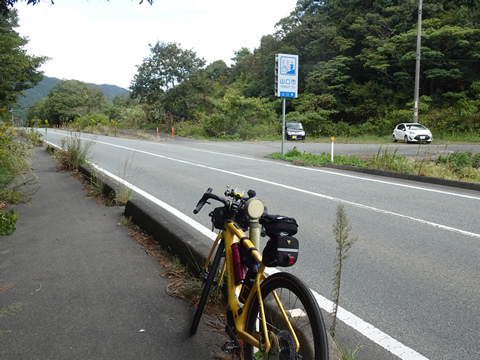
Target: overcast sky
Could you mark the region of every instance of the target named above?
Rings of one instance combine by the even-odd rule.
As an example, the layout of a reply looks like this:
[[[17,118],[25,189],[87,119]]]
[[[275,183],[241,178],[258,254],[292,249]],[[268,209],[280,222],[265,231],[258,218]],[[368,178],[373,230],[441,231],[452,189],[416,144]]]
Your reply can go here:
[[[206,60],[208,64],[217,60],[223,60],[230,66],[234,52],[245,46],[251,50],[258,47],[262,36],[274,33],[276,23],[282,18],[288,16],[295,6],[297,0],[245,0],[241,1],[219,0],[172,0],[155,0],[151,7],[146,0],[140,6],[138,0],[55,0],[55,5],[51,5],[49,0],[45,0],[37,6],[27,6],[25,2],[18,2],[15,6],[19,14],[20,26],[17,30],[21,35],[28,38],[29,42],[26,47],[31,54],[47,56],[51,58],[41,69],[48,76],[63,79],[73,79],[96,84],[110,84],[128,88],[137,70],[136,65],[140,65],[145,57],[149,56],[149,43],[154,44],[158,41],[179,43],[182,49],[191,49],[196,52],[197,56]]]

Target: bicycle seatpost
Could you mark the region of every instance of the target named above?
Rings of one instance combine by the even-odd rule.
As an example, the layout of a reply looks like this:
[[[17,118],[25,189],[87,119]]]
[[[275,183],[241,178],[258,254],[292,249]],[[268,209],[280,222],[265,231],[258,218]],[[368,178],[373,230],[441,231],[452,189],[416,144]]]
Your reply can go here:
[[[249,217],[249,237],[255,248],[260,249],[260,238],[261,226],[259,222],[260,217],[264,214],[264,205],[262,201],[256,198],[250,198],[245,205],[246,210]]]

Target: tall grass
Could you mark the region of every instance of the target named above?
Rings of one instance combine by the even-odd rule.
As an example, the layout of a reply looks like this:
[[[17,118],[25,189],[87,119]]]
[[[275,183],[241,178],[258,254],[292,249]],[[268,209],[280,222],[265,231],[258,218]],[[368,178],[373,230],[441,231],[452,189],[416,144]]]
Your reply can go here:
[[[42,137],[43,135],[35,129],[31,128],[32,129],[23,130],[19,130],[19,132],[24,138],[27,143],[33,146],[42,146],[43,144]]]
[[[31,181],[23,181],[23,176],[30,171],[30,147],[26,142],[18,141],[16,131],[0,122],[0,234],[5,235],[9,235],[15,231],[15,225],[18,216],[11,210],[7,211],[6,208],[11,204],[16,204],[27,199],[27,195],[22,192],[22,187]]]
[[[55,159],[57,166],[58,170],[74,171],[78,171],[79,167],[85,164],[90,161],[90,152],[93,142],[87,142],[83,143],[78,134],[79,133],[73,133],[71,132],[69,136],[61,139],[61,149],[55,151]]]
[[[30,171],[31,165],[30,160],[31,148],[27,143],[19,141],[16,136],[15,130],[5,126],[4,127],[0,121],[0,200],[3,202],[17,203],[21,197],[17,193],[18,189],[12,188],[11,185],[16,176],[20,176],[25,174]]]

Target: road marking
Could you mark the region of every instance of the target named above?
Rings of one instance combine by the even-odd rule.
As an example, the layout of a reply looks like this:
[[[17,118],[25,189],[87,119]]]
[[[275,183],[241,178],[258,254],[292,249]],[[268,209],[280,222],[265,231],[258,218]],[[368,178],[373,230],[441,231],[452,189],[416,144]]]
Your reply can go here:
[[[289,164],[281,163],[274,163],[277,165],[291,168],[295,168],[296,170],[309,171],[320,172],[338,176],[346,177],[354,179],[384,184],[401,187],[418,190],[431,192],[460,197],[477,200],[480,200],[480,197],[468,195],[461,194],[440,190],[405,184],[389,181],[369,178],[348,174],[344,174],[333,171],[329,169],[321,169],[309,167],[298,166]],[[210,153],[225,156],[243,159],[246,160],[261,162],[272,164],[272,161],[260,159],[239,155],[230,154],[200,149],[192,148],[193,151]]]
[[[402,214],[358,203],[311,191],[267,180],[222,169],[185,160],[182,160],[146,151],[96,140],[86,139],[85,140],[96,142],[102,144],[152,156],[173,161],[206,169],[240,177],[259,182],[302,193],[328,200],[375,212],[380,214],[392,216],[415,222],[436,228],[480,239],[480,234],[444,225]]]
[[[429,359],[393,338],[347,310],[339,306],[337,310],[337,318],[389,352],[397,356],[403,360],[427,360]],[[91,164],[94,168],[136,192],[177,217],[198,231],[212,240],[215,240],[216,236],[212,231],[175,208],[152,195],[104,169],[95,164]],[[134,150],[135,151],[163,158],[209,169],[228,173],[259,181],[263,180],[247,176],[190,162],[171,158],[139,150]],[[320,308],[329,313],[333,307],[333,302],[311,289]],[[130,150],[133,149],[122,146],[96,141],[100,143]],[[279,271],[274,268],[269,268],[267,274],[269,275]],[[45,141],[49,144],[58,148],[55,144]],[[332,197],[325,197],[331,199],[336,199]]]

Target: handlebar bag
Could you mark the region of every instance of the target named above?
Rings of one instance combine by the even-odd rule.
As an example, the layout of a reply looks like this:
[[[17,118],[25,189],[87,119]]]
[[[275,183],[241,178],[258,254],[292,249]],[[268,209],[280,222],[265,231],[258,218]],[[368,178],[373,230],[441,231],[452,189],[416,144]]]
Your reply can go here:
[[[271,238],[282,236],[292,236],[297,233],[298,227],[296,220],[294,218],[278,215],[265,214],[261,217],[260,222],[264,227],[267,235]]]
[[[271,238],[267,243],[264,249],[262,254],[263,260],[264,265],[268,267],[287,267],[291,266],[295,264],[298,258],[299,248],[299,241],[295,237],[289,236],[280,236]]]

